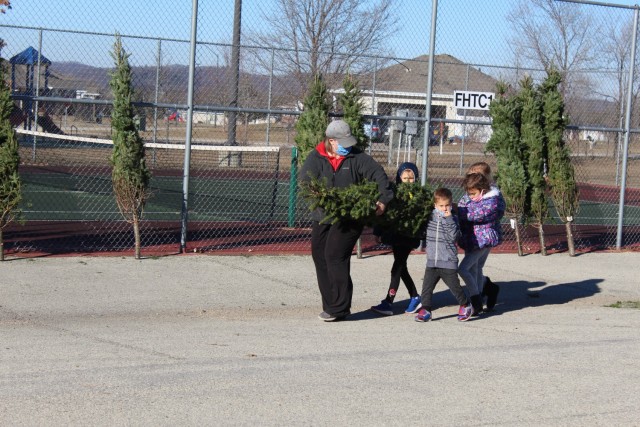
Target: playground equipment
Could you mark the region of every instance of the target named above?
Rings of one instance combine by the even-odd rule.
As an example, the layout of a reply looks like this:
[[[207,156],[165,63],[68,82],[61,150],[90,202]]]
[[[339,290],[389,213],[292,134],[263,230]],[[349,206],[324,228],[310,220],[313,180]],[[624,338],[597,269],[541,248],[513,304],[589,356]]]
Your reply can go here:
[[[46,95],[50,75],[49,66],[53,63],[34,48],[30,47],[10,58],[11,70],[11,87],[13,95],[22,95],[31,96]],[[37,105],[34,107],[32,99],[26,99],[20,102],[20,106],[12,117],[12,125],[17,126],[23,124],[24,129],[32,130],[34,120],[45,132],[51,133],[62,134],[63,132],[46,114],[35,116]],[[25,80],[24,87],[18,88],[16,74],[16,66],[25,66]],[[35,77],[41,72],[41,67],[44,67],[44,85],[41,92],[39,85],[40,79]]]

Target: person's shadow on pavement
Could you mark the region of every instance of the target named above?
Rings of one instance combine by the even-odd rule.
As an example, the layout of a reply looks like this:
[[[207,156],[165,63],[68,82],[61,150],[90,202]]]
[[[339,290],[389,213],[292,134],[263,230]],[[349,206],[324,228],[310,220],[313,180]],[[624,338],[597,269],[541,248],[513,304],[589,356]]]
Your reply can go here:
[[[500,315],[507,312],[520,310],[527,307],[564,304],[574,300],[590,297],[601,291],[598,284],[605,280],[600,278],[590,278],[582,281],[563,283],[547,286],[546,282],[533,282],[517,280],[495,282],[500,288],[497,303],[493,311],[483,313],[482,317]],[[453,317],[458,314],[450,314],[447,306],[458,307],[454,297],[444,283],[439,282],[436,289],[441,288],[433,294],[432,302],[434,313],[434,321]],[[347,320],[369,320],[387,317],[374,312],[369,309],[360,312],[354,313],[347,318]],[[393,305],[394,315],[405,315],[404,311],[409,303],[409,299],[401,301],[395,301]]]
[[[562,283],[546,286],[546,282],[510,281],[496,282],[500,287],[500,292],[498,296],[498,301],[494,310],[485,314],[488,315],[499,315],[507,312],[520,310],[527,307],[535,307],[549,305],[556,305],[565,304],[578,299],[587,298],[601,292],[601,288],[597,285],[605,280],[601,278],[589,278],[581,281]]]

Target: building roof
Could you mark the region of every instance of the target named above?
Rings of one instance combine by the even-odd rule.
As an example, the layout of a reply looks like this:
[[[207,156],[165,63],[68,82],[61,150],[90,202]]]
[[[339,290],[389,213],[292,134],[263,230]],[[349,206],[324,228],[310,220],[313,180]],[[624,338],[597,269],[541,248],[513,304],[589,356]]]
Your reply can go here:
[[[452,94],[457,90],[495,92],[497,80],[474,67],[465,63],[450,55],[443,54],[434,56],[434,65],[433,94]],[[429,55],[423,55],[413,59],[399,62],[379,70],[376,75],[376,90],[397,92],[426,93]]]
[[[34,65],[38,63],[38,56],[39,54],[37,50],[30,45],[28,48],[10,58],[9,63],[16,65]],[[40,63],[43,65],[50,65],[51,61],[44,56],[45,55],[40,54]]]

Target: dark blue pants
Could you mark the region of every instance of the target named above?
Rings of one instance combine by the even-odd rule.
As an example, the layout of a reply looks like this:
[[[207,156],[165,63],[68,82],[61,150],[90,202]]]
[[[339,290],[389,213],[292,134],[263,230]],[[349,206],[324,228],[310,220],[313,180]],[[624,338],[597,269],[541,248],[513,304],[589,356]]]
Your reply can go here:
[[[432,311],[432,298],[435,287],[441,278],[453,294],[458,304],[462,306],[468,304],[468,300],[460,283],[457,270],[453,269],[426,267],[425,272],[421,297],[422,306],[428,311]]]
[[[316,270],[318,285],[322,299],[323,310],[332,315],[339,317],[350,314],[353,290],[353,285],[350,274],[350,261],[353,249],[363,230],[363,226],[355,222],[339,222],[335,224],[321,224],[315,221],[312,226],[311,243],[312,256]]]

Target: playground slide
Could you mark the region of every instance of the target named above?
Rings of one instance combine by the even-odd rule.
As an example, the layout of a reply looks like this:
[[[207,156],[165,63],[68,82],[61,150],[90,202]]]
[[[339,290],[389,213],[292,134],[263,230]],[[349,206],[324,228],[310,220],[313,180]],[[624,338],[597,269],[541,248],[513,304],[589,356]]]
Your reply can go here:
[[[38,125],[42,128],[44,132],[58,134],[64,134],[64,133],[53,121],[50,117],[46,116],[39,116],[38,119]]]
[[[38,116],[38,126],[41,127],[44,132],[56,134],[65,134],[53,121],[49,116]],[[13,127],[17,127],[21,125],[28,119],[29,115],[21,107],[16,106],[13,111],[10,117],[10,121]],[[33,115],[31,118],[31,123],[33,123]]]
[[[25,121],[27,116],[26,115],[23,110],[17,107],[15,107],[10,116],[10,121],[11,125],[15,128],[19,126]]]

